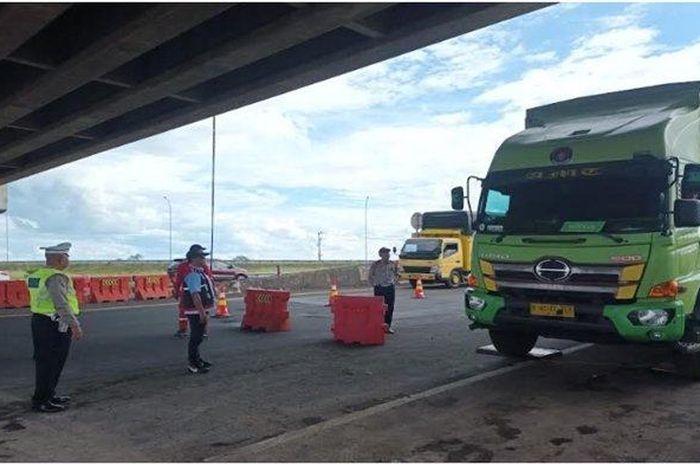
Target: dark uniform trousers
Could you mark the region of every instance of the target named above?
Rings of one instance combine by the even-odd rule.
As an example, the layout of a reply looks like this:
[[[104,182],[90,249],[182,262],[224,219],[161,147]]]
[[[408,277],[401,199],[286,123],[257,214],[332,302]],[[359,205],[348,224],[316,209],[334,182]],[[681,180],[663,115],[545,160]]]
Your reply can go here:
[[[190,334],[188,346],[188,357],[190,365],[197,367],[201,367],[201,358],[199,350],[199,347],[203,340],[203,337],[206,327],[198,314],[189,314],[187,316],[190,328]]]
[[[387,310],[385,314],[385,322],[390,328],[391,326],[393,317],[395,298],[395,288],[392,284],[391,286],[374,286],[374,295],[384,297],[384,301],[387,306]]]
[[[70,349],[72,332],[70,328],[64,333],[58,332],[58,322],[53,321],[50,317],[44,315],[32,314],[31,325],[34,349],[35,371],[35,390],[32,401],[35,406],[51,400],[55,394],[55,389],[58,382]]]

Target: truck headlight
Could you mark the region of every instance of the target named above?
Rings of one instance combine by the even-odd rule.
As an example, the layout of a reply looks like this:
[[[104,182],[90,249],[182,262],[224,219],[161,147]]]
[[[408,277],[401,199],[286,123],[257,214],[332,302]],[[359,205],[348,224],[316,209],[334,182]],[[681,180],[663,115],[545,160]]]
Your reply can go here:
[[[642,309],[630,313],[628,317],[633,324],[645,326],[665,326],[671,318],[671,311],[662,309]]]
[[[467,304],[469,308],[473,310],[480,311],[484,309],[486,305],[486,301],[483,299],[476,297],[472,295],[468,295],[467,300]]]
[[[430,269],[430,273],[437,273],[439,271],[439,267],[437,266],[432,266]]]

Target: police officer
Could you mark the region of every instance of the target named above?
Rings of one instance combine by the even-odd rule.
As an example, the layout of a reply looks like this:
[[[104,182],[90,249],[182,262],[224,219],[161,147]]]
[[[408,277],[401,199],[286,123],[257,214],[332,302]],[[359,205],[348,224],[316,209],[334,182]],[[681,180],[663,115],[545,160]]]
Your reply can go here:
[[[208,311],[214,304],[214,283],[205,270],[206,256],[210,254],[201,249],[189,250],[186,257],[191,270],[184,276],[182,291],[180,295],[180,303],[188,320],[190,328],[190,336],[188,346],[188,358],[189,364],[188,368],[191,373],[200,374],[208,372],[211,364],[200,357],[199,346],[203,339],[208,321]]]
[[[187,337],[188,320],[182,303],[181,294],[184,278],[191,270],[191,265],[188,259],[186,260],[180,263],[176,269],[173,287],[174,287],[175,297],[179,300],[178,311],[179,315],[178,322],[179,320],[178,330],[175,334],[176,337]],[[199,252],[203,252],[207,249],[199,244],[192,244],[188,251],[186,257]],[[206,263],[203,266],[203,270],[208,277],[213,280],[213,275]],[[205,329],[204,337],[207,337],[206,328]]]
[[[374,296],[383,296],[387,309],[385,316],[386,329],[385,332],[389,334],[394,334],[394,330],[391,327],[392,323],[395,299],[395,286],[397,278],[397,263],[390,261],[390,250],[386,247],[379,248],[379,255],[381,259],[372,264],[369,271],[369,282],[374,288]]]
[[[30,309],[32,313],[31,326],[34,349],[35,371],[35,390],[32,400],[32,409],[39,412],[50,413],[63,411],[70,400],[69,396],[57,396],[55,390],[68,355],[72,339],[79,340],[82,336],[82,329],[77,317],[79,310],[77,297],[70,278],[62,272],[69,266],[69,252],[71,244],[66,242],[51,247],[41,247],[45,252],[46,266],[38,269],[28,276],[27,281],[30,297]]]

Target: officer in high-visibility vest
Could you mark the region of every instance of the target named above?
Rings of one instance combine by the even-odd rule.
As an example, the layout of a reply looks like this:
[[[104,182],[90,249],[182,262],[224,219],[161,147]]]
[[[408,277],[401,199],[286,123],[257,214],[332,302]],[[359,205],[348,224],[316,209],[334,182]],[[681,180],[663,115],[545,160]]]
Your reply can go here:
[[[35,373],[35,390],[32,400],[32,407],[34,411],[50,413],[63,411],[70,401],[70,397],[56,395],[55,390],[70,349],[71,339],[78,340],[82,337],[82,329],[77,317],[79,310],[78,300],[71,280],[63,271],[69,266],[69,252],[71,244],[66,242],[51,247],[41,247],[45,252],[46,266],[38,269],[26,278],[30,296],[30,308],[32,313],[31,326],[34,347]]]

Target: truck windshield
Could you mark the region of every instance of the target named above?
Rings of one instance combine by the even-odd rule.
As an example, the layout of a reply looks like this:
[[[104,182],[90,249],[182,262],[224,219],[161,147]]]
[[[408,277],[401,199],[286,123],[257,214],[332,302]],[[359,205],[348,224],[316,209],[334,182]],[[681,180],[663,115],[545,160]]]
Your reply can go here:
[[[506,234],[549,234],[597,232],[617,233],[658,231],[663,228],[666,177],[646,178],[619,176],[611,176],[583,179],[551,180],[536,180],[499,186],[487,186],[483,193],[479,208],[478,221],[479,231]]]
[[[442,249],[442,239],[417,239],[408,239],[405,243],[400,254],[400,258],[425,259],[435,259],[439,257]]]

